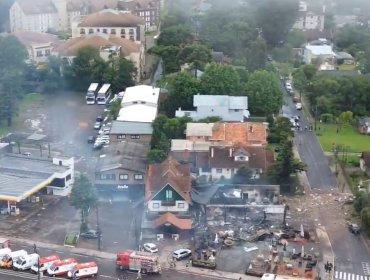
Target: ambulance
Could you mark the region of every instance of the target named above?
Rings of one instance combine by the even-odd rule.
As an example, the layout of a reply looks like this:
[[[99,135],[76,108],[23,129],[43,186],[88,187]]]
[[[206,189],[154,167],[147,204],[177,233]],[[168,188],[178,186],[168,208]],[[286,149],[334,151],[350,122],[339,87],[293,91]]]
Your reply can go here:
[[[76,260],[73,258],[67,258],[69,259],[60,260],[53,263],[46,271],[49,276],[54,276],[52,277],[64,275],[67,276],[69,271],[73,270],[74,267],[78,264]]]
[[[60,260],[59,256],[53,255],[52,256],[44,257],[40,258],[39,262],[39,266],[36,264],[31,267],[31,271],[35,273],[41,272],[45,272],[53,263]]]
[[[3,268],[12,268],[14,263],[21,257],[28,255],[27,251],[23,250],[16,250],[18,251],[14,251],[10,252],[2,257],[0,263],[0,267]]]
[[[76,266],[72,270],[68,272],[68,277],[74,279],[78,279],[86,277],[93,277],[97,275],[98,271],[98,267],[96,263],[94,262],[90,262],[86,263],[83,263],[75,265]]]

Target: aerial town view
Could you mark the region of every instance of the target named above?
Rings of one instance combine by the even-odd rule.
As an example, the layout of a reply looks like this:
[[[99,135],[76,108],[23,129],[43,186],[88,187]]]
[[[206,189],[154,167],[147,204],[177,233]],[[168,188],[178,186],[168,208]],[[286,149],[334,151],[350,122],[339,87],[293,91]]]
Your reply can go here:
[[[260,280],[370,280],[370,0],[18,0],[0,0],[0,280],[45,279],[61,279],[132,280],[136,279],[203,280],[209,279]]]

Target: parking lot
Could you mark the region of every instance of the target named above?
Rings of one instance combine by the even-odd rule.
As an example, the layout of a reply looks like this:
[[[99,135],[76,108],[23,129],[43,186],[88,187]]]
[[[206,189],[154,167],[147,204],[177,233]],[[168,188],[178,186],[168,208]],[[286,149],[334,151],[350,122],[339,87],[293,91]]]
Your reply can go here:
[[[98,130],[93,128],[98,115],[103,115],[105,106],[95,105],[85,105],[85,95],[66,92],[56,95],[46,96],[43,106],[34,111],[35,116],[44,115],[42,122],[39,127],[43,130],[38,132],[48,135],[52,139],[51,150],[59,152],[63,155],[75,157],[76,175],[83,172],[92,180],[95,173],[96,156],[100,153],[93,149],[93,144],[88,143],[89,136],[97,136]],[[19,217],[0,216],[2,225],[0,229],[3,234],[18,236],[63,245],[65,234],[79,232],[80,220],[80,212],[70,205],[68,198],[51,198],[48,204],[46,199],[44,205],[37,204],[31,205]],[[131,204],[124,196],[113,193],[99,194],[99,224],[103,233],[102,250],[114,252],[121,249],[131,248],[135,242],[135,235],[131,233],[134,225]],[[85,240],[81,239],[78,246],[88,248],[97,249],[97,239]],[[89,219],[91,228],[96,230],[97,220],[96,211],[91,209]],[[28,118],[33,118],[28,111]],[[36,148],[34,152],[39,152]]]

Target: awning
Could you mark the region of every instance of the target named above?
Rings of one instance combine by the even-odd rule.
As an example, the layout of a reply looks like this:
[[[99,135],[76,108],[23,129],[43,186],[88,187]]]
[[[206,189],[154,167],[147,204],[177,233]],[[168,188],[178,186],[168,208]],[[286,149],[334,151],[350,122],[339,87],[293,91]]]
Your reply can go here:
[[[168,226],[172,225],[179,229],[184,230],[190,230],[192,227],[192,220],[190,219],[183,219],[179,218],[175,215],[171,213],[167,212],[153,221],[153,224],[154,228],[158,228],[158,227],[163,225]]]

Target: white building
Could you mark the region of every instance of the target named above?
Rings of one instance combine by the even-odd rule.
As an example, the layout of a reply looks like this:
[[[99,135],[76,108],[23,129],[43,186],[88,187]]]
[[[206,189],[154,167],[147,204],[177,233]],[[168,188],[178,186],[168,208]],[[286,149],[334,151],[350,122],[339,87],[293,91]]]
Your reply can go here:
[[[40,63],[47,62],[49,57],[52,53],[53,48],[59,43],[58,36],[46,33],[41,33],[26,31],[18,31],[14,33],[14,34],[21,43],[26,47],[28,54],[28,58],[30,62]]]
[[[195,120],[204,119],[208,117],[220,117],[224,121],[231,121],[242,122],[249,117],[248,104],[248,97],[244,96],[208,95],[198,95],[193,96],[193,105],[197,109],[194,111],[182,111],[180,107],[175,113],[176,117],[181,117],[188,116]]]
[[[142,85],[135,86],[126,88],[121,104],[121,108],[117,117],[117,121],[139,122],[145,122],[149,123],[153,122],[157,115],[159,98],[160,88],[156,88],[152,86]]]
[[[9,11],[10,27],[11,32],[20,31],[45,32],[51,29],[57,31],[66,30],[70,29],[70,18],[80,14],[80,11],[76,5],[72,5],[66,0],[15,0]]]
[[[89,15],[85,17],[74,17],[72,24],[72,38],[79,37],[90,35],[97,35],[102,34],[120,37],[128,39],[132,41],[137,41],[144,42],[145,34],[145,23],[142,18],[132,14],[127,11],[119,11],[111,9],[106,9],[99,12]]]
[[[317,64],[317,62],[321,61],[325,62],[325,61],[329,62],[334,63],[335,58],[336,56],[331,44],[325,39],[320,39],[316,41],[308,43],[304,48],[303,51],[303,62],[307,64]]]
[[[325,30],[324,29],[325,11],[325,5],[318,7],[313,7],[309,6],[306,2],[302,1],[300,1],[299,6],[299,15],[296,21],[292,27],[297,29],[304,30],[308,30],[315,29],[321,31]]]

